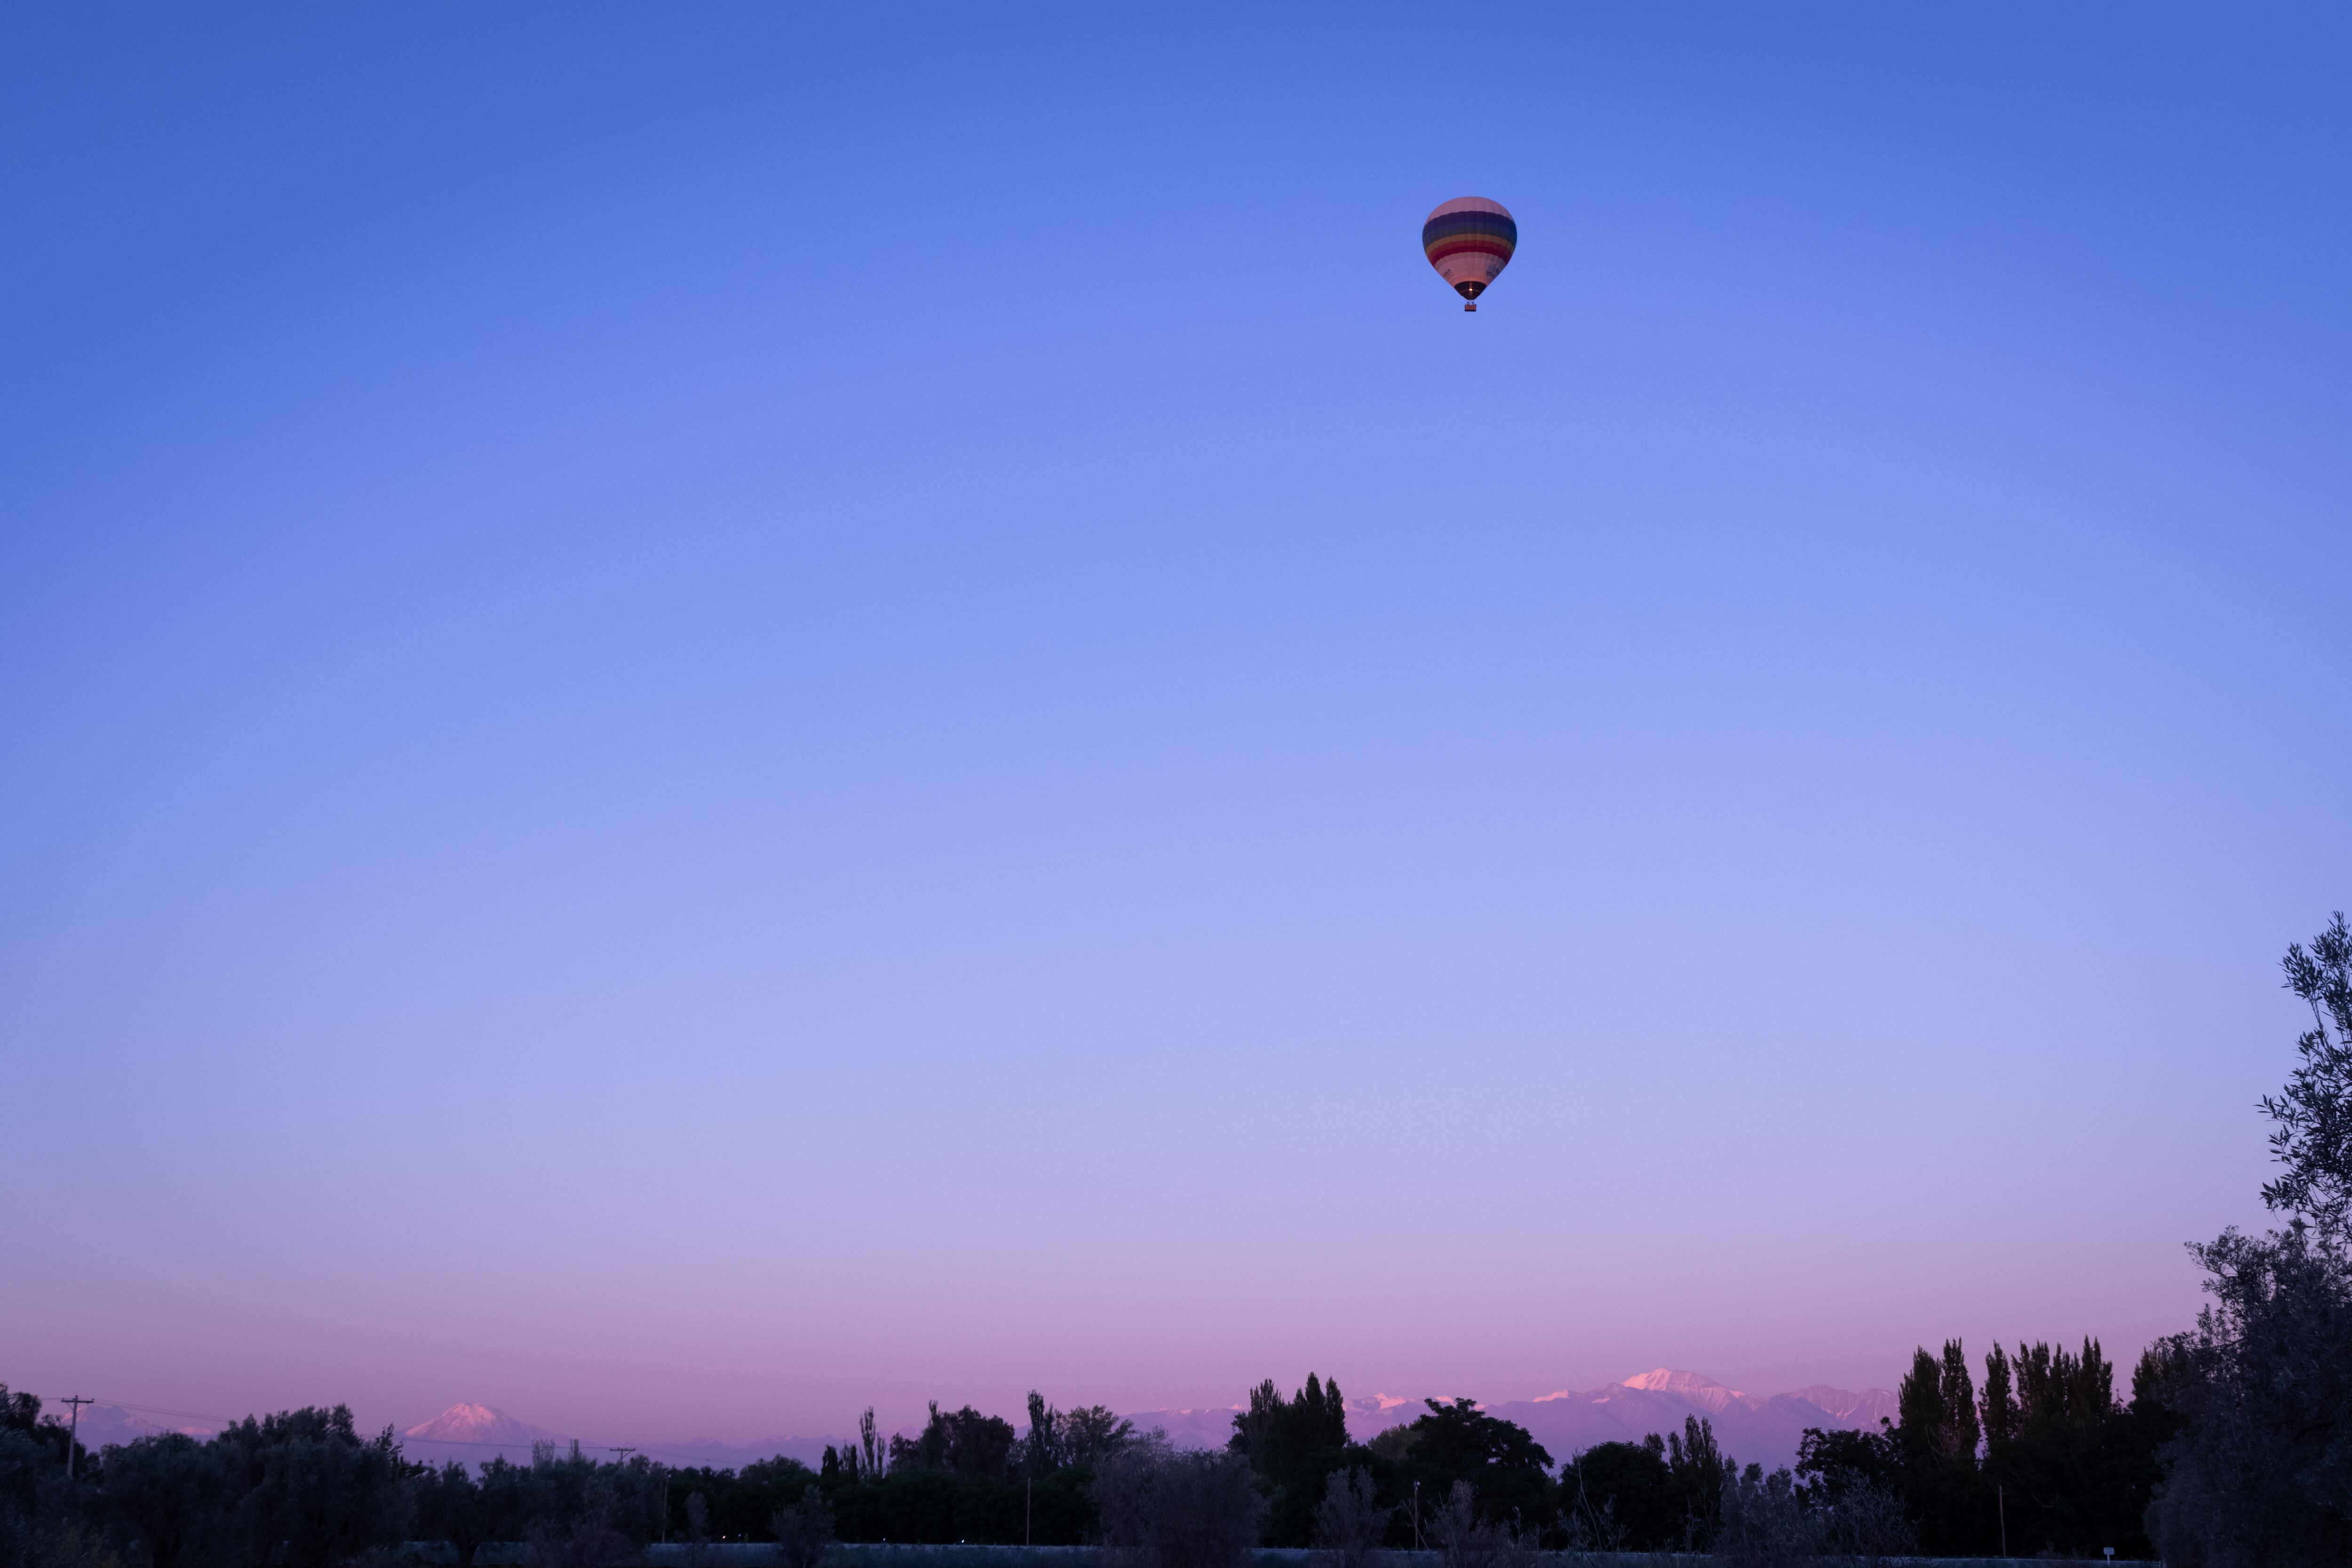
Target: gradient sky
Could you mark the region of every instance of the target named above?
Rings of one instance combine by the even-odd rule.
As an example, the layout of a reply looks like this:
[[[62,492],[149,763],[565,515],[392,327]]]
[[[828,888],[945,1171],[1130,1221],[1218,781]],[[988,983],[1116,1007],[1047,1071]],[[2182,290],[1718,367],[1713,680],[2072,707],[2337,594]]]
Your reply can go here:
[[[404,1426],[465,1398],[586,1436],[742,1437],[912,1422],[923,1401],[1224,1405],[1259,1377],[1505,1399],[1685,1366],[1752,1390],[1893,1384],[1915,1343],[2097,1335],[2122,1359],[2194,1314],[2188,1240],[2262,1218],[2263,1092],[2284,1079],[2301,1018],[2275,961],[2351,899],[2352,16],[2339,6],[796,8],[514,6],[10,7],[0,36],[0,1036],[10,1175],[0,1186],[0,1381],[205,1413],[338,1400]],[[1514,209],[1522,249],[1473,317],[1420,258],[1423,215],[1467,193]]]

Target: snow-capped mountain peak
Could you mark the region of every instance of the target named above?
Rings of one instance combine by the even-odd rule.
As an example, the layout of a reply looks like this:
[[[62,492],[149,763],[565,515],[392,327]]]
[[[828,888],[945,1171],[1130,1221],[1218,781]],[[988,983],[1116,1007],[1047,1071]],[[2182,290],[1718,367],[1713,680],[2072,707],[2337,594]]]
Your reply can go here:
[[[1740,1393],[1702,1374],[1661,1367],[1623,1380],[1621,1386],[1653,1392],[1668,1392],[1691,1396],[1719,1391],[1732,1398],[1744,1398]]]
[[[458,1403],[430,1420],[406,1429],[404,1436],[419,1441],[460,1444],[528,1447],[533,1442],[551,1439],[555,1435],[518,1420],[495,1408],[479,1404]]]

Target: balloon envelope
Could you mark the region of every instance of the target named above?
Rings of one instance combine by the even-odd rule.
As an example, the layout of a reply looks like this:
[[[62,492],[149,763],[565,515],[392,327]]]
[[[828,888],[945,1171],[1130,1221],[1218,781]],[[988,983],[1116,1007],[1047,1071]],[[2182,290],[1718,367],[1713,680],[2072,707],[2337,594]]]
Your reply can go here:
[[[1515,219],[1501,204],[1481,197],[1464,197],[1445,202],[1434,209],[1425,220],[1423,237],[1425,254],[1433,268],[1468,301],[1475,301],[1511,259],[1517,238]]]

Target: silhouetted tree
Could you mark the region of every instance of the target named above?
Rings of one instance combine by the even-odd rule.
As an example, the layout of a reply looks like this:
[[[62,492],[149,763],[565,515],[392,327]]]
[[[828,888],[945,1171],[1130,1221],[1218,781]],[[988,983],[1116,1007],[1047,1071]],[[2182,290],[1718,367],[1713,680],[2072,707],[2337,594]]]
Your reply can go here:
[[[1861,1430],[1807,1428],[1801,1433],[1799,1461],[1794,1470],[1799,1481],[1833,1501],[1857,1487],[1870,1486],[1894,1493],[1899,1490],[1899,1467],[1887,1423],[1883,1421],[1878,1434]]]
[[[1378,1503],[1374,1479],[1367,1468],[1352,1468],[1327,1478],[1325,1494],[1315,1511],[1313,1535],[1324,1568],[1365,1568],[1383,1539],[1393,1508]]]
[[[890,1469],[951,1473],[960,1475],[998,1477],[1007,1474],[1017,1434],[1009,1423],[1000,1417],[985,1415],[968,1405],[952,1413],[942,1413],[933,1400],[924,1429],[912,1439],[895,1435],[890,1441]]]
[[[838,1448],[829,1445],[824,1451],[822,1476],[835,1482],[853,1485],[878,1480],[888,1466],[888,1445],[877,1436],[874,1409],[869,1405],[859,1418],[859,1442]]]
[[[1890,1434],[1899,1485],[1908,1511],[1917,1525],[1922,1547],[1931,1553],[1955,1554],[1990,1550],[1993,1523],[1990,1494],[1981,1486],[1978,1452],[1981,1426],[1974,1388],[1961,1341],[1947,1341],[1940,1359],[1921,1346],[1897,1390],[1898,1420]]]
[[[371,1440],[357,1436],[348,1406],[294,1410],[232,1425],[211,1441],[236,1496],[235,1530],[253,1561],[304,1568],[330,1568],[373,1547],[403,1540],[408,1522],[409,1496],[404,1468],[390,1426]]]
[[[2005,1537],[2011,1551],[2091,1555],[2110,1545],[2133,1557],[2151,1552],[2140,1524],[2157,1475],[2152,1445],[2142,1436],[2141,1425],[2114,1396],[2113,1370],[2095,1339],[2086,1339],[2079,1355],[2044,1343],[2019,1346],[2013,1360],[1997,1345],[1986,1357],[1987,1380],[1979,1408],[1986,1437],[1981,1485],[1996,1489],[1990,1505],[1980,1494],[1973,1503],[1979,1519],[1990,1505],[1995,1521],[1990,1538]]]
[[[2168,1345],[2171,1374],[2165,1396],[2180,1419],[2179,1434],[2162,1450],[2170,1464],[2147,1519],[2166,1561],[2179,1568],[2244,1568],[2342,1563],[2352,1554],[2352,1293],[2341,1248],[2315,1228],[2299,1225],[2258,1239],[2231,1232],[2197,1249],[2214,1297],[2194,1329]]]
[[[1826,1554],[1868,1564],[1911,1555],[1916,1549],[1916,1531],[1904,1511],[1900,1497],[1888,1486],[1867,1480],[1853,1481],[1833,1497],[1822,1491],[1809,1491],[1807,1502],[1823,1517],[1820,1547]]]
[[[1016,1440],[1015,1429],[1002,1417],[983,1415],[968,1405],[948,1417],[947,1468],[961,1476],[1003,1477],[1009,1473],[1012,1452]]]
[[[1115,1559],[1139,1568],[1243,1568],[1258,1542],[1265,1506],[1253,1472],[1244,1458],[1233,1452],[1177,1452],[1162,1439],[1130,1443],[1103,1463],[1096,1475],[1103,1544]]]
[[[2193,1331],[2175,1337],[2142,1364],[2149,1404],[2167,1409],[2179,1428],[2159,1452],[2167,1471],[2147,1517],[2149,1531],[2174,1568],[2341,1563],[2352,1555],[2352,1257],[2347,1257],[2347,1195],[2352,1195],[2352,934],[2339,911],[2308,949],[2293,943],[2284,963],[2287,987],[2311,1008],[2314,1026],[2296,1042],[2301,1060],[2283,1092],[2261,1102],[2273,1123],[2271,1149],[2284,1170],[2263,1192],[2269,1207],[2290,1217],[2287,1228],[2256,1238],[2228,1229],[2214,1242],[2193,1247],[2212,1298]]]
[[[700,1466],[667,1470],[668,1515],[665,1527],[674,1534],[687,1529],[683,1508],[688,1497],[698,1493],[704,1497],[707,1527],[714,1538],[736,1541],[769,1540],[770,1521],[779,1509],[798,1502],[808,1485],[814,1483],[836,1489],[842,1482],[837,1469],[828,1479],[792,1458],[779,1456],[748,1464],[737,1471]]]
[[[480,1465],[476,1481],[490,1540],[517,1542],[527,1538],[530,1530],[532,1498],[532,1480],[530,1468],[518,1465],[500,1455]]]
[[[782,1568],[814,1568],[835,1538],[834,1515],[817,1485],[805,1486],[800,1500],[774,1510],[771,1522]]]
[[[1067,1462],[1060,1413],[1054,1409],[1038,1391],[1032,1389],[1026,1396],[1029,1428],[1017,1445],[1013,1463],[1025,1475],[1034,1477],[1050,1474]]]
[[[1686,1416],[1684,1433],[1665,1435],[1666,1458],[1672,1494],[1682,1522],[1681,1548],[1686,1551],[1706,1550],[1714,1541],[1720,1520],[1724,1491],[1738,1474],[1736,1463],[1722,1452],[1707,1418]]]
[[[947,1425],[936,1401],[929,1401],[927,1422],[919,1434],[913,1437],[893,1433],[888,1445],[888,1466],[894,1471],[939,1471],[947,1468],[948,1434]]]
[[[212,1445],[179,1433],[166,1433],[109,1449],[104,1459],[104,1491],[107,1518],[114,1533],[142,1549],[152,1568],[180,1568],[226,1553],[231,1546],[233,1497],[222,1456]]]
[[[1235,1415],[1229,1449],[1245,1458],[1259,1479],[1268,1505],[1267,1542],[1278,1546],[1299,1547],[1310,1543],[1316,1508],[1323,1499],[1328,1476],[1348,1465],[1349,1450],[1343,1398],[1336,1381],[1327,1385],[1311,1371],[1303,1387],[1286,1400],[1270,1378],[1250,1392],[1246,1408]]]
[[[1286,1400],[1270,1378],[1250,1392],[1246,1408],[1235,1415],[1229,1447],[1245,1457],[1261,1474],[1296,1471],[1303,1456],[1345,1447],[1348,1442],[1344,1400],[1335,1381],[1326,1387],[1311,1371],[1303,1387]]]
[[[879,1438],[869,1410],[861,1420],[860,1442],[855,1448],[835,1447],[814,1479],[834,1517],[837,1535],[854,1542],[1081,1544],[1092,1539],[1097,1524],[1091,1489],[1094,1464],[1133,1436],[1132,1425],[1099,1407],[1081,1407],[1062,1415],[1033,1394],[1030,1439],[1021,1438],[1008,1422],[967,1406],[949,1413],[933,1402],[919,1433]],[[767,1534],[769,1513],[803,1490],[797,1486],[762,1514],[757,1533]],[[888,1458],[877,1470],[866,1458],[877,1453]],[[719,1483],[713,1481],[713,1510],[719,1512]]]
[[[2275,1123],[2270,1141],[2274,1158],[2284,1169],[2262,1193],[2272,1210],[2302,1216],[2326,1237],[2341,1237],[2347,1229],[2347,1206],[2352,1206],[2352,932],[2340,910],[2307,949],[2292,943],[2284,963],[2287,987],[2311,1008],[2315,1025],[2296,1040],[2301,1062],[2280,1094],[2263,1098],[2261,1107]]]
[[[1750,1463],[1742,1473],[1727,1479],[1720,1490],[1710,1549],[1716,1557],[1739,1568],[1773,1568],[1821,1554],[1826,1542],[1830,1517],[1825,1510],[1811,1508],[1789,1468],[1777,1469],[1767,1475],[1760,1465]]]
[[[471,1568],[481,1545],[499,1537],[494,1499],[488,1498],[464,1464],[449,1460],[437,1470],[426,1467],[413,1481],[415,1524],[419,1539],[446,1542],[455,1552],[459,1568]]]
[[[65,1427],[41,1416],[40,1400],[26,1393],[11,1394],[0,1384],[0,1568],[111,1568],[114,1553],[91,1519],[97,1500],[91,1467],[79,1453],[75,1477],[67,1477],[66,1454],[71,1440]]]
[[[1679,1543],[1683,1535],[1672,1474],[1667,1466],[1664,1436],[1652,1433],[1641,1443],[1610,1442],[1584,1450],[1562,1466],[1559,1480],[1560,1502],[1570,1546],[1580,1551],[1658,1551]]]
[[[1092,1468],[1139,1437],[1132,1422],[1118,1416],[1103,1405],[1073,1408],[1061,1418],[1062,1441],[1066,1463],[1073,1468]]]
[[[1439,1551],[1444,1568],[1493,1568],[1502,1544],[1502,1532],[1497,1526],[1479,1519],[1474,1489],[1468,1482],[1456,1480],[1428,1510],[1423,1527],[1427,1541]]]
[[[1412,1482],[1422,1483],[1425,1528],[1428,1510],[1447,1505],[1455,1481],[1471,1486],[1479,1521],[1512,1528],[1550,1520],[1555,1514],[1548,1454],[1522,1426],[1481,1412],[1472,1399],[1426,1400],[1427,1412],[1408,1426],[1383,1432],[1369,1449],[1387,1471],[1383,1496],[1401,1503],[1410,1498]],[[1409,1541],[1410,1523],[1400,1525]]]
[[[552,1444],[534,1445],[532,1464],[520,1476],[526,1538],[539,1562],[566,1568],[593,1568],[625,1560],[641,1550],[658,1527],[665,1489],[663,1473],[640,1455],[623,1464],[600,1463],[583,1455],[576,1442],[564,1452]]]

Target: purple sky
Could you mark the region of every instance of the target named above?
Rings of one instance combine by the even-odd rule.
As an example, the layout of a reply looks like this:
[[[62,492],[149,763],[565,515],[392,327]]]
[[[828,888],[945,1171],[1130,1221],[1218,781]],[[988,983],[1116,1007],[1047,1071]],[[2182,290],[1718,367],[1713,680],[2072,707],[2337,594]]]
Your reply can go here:
[[[1685,1366],[1751,1391],[1893,1383],[1915,1343],[2097,1335],[2124,1361],[2196,1309],[2184,1241],[2261,1218],[2262,1092],[2283,1080],[2300,1019],[2274,963],[2352,897],[2347,622],[2352,405],[2352,20],[2338,7],[2238,13],[2103,5],[1952,8],[1092,11],[361,6],[218,15],[15,8],[0,37],[0,1036],[11,1175],[0,1187],[0,1382],[208,1413],[339,1400],[402,1426],[474,1399],[562,1431],[734,1438],[916,1420],[923,1402],[1225,1405],[1259,1377],[1506,1399]],[[1419,257],[1422,215],[1471,193],[1510,205],[1521,250],[1472,317]]]

